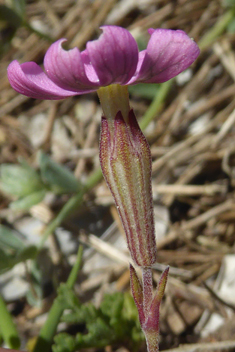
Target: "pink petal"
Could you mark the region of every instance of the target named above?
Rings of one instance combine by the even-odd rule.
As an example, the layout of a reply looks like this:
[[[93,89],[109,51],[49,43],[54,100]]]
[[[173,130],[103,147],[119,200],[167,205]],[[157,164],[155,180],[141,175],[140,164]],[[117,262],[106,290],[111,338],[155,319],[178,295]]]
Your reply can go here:
[[[39,99],[57,100],[78,94],[75,92],[63,89],[59,87],[49,79],[47,75],[43,71],[36,63],[32,62],[28,62],[21,65],[15,60],[8,66],[8,78],[10,83],[15,90],[20,93],[29,97]]]
[[[99,39],[91,42],[88,42],[86,51],[92,65],[99,79],[101,86],[105,86],[113,83],[126,84],[132,77],[136,70],[138,59],[138,50],[137,43],[129,32],[123,28],[115,26],[104,26],[102,28],[103,32]]]
[[[196,59],[199,55],[200,51],[196,43],[192,39],[188,37],[186,33],[180,30],[158,29],[154,30],[150,28],[149,32],[151,36],[146,50],[140,53],[138,66],[135,75],[129,83],[135,83],[139,82],[148,83],[162,83],[176,76],[190,66]]]
[[[98,78],[95,73],[88,78],[85,68],[84,61],[80,52],[76,47],[72,49],[67,51],[62,48],[62,43],[66,41],[66,39],[60,39],[54,43],[50,46],[45,55],[44,62],[44,66],[47,74],[50,79],[61,88],[71,90],[76,92],[83,91],[92,90],[96,90],[99,85]]]

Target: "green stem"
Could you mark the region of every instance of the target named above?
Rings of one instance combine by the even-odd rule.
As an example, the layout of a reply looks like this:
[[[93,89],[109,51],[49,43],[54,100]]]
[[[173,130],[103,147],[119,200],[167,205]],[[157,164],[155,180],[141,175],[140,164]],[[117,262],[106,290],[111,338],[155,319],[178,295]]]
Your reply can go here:
[[[64,308],[60,301],[60,297],[59,294],[54,301],[52,306],[49,312],[47,320],[40,332],[35,346],[33,352],[48,352],[51,350],[51,346],[53,342],[53,339],[57,329],[61,317],[63,313]],[[75,283],[81,266],[83,249],[80,245],[78,252],[76,261],[72,269],[67,281],[66,285],[68,289],[72,289]]]
[[[148,267],[142,267],[142,275],[143,293],[143,305],[145,317],[145,320],[148,315],[152,303],[153,297],[153,286],[152,269]]]
[[[231,9],[224,13],[220,18],[214,25],[200,40],[198,44],[200,48],[201,51],[205,49],[213,43],[224,31],[227,27],[230,22],[234,19],[235,11],[234,9]]]
[[[3,339],[9,348],[18,349],[20,346],[20,339],[14,323],[11,315],[8,311],[5,303],[1,296],[0,297],[0,329]]]
[[[76,282],[79,270],[80,270],[82,261],[83,247],[84,246],[80,245],[78,251],[76,260],[75,264],[74,264],[69,276],[66,284],[69,289],[73,289],[74,286]]]
[[[165,100],[172,85],[173,79],[170,80],[162,84],[161,85],[154,99],[147,110],[140,122],[140,126],[143,131],[156,116],[159,111],[161,110]]]

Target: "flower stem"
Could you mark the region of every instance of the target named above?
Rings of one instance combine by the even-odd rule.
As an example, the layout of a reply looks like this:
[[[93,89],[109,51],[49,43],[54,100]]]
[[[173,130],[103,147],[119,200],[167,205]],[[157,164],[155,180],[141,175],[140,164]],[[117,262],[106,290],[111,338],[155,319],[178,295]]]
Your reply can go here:
[[[110,121],[114,121],[114,118],[120,110],[123,117],[126,122],[128,121],[129,111],[130,111],[129,100],[129,95],[127,86],[122,86],[118,84],[114,84],[106,87],[102,87],[98,89],[97,94],[98,94],[103,111],[105,117]]]
[[[51,345],[58,325],[64,309],[60,302],[60,298],[59,294],[54,301],[52,306],[49,312],[47,320],[42,328],[40,332],[35,346],[33,352],[49,352],[51,349]],[[75,283],[81,266],[82,260],[83,247],[80,245],[78,252],[76,261],[72,269],[67,281],[66,285],[68,289],[72,289]]]
[[[144,314],[146,318],[147,316],[152,302],[153,296],[153,286],[152,273],[152,269],[150,268],[145,268],[147,267],[143,268],[142,269],[143,295],[143,302]]]

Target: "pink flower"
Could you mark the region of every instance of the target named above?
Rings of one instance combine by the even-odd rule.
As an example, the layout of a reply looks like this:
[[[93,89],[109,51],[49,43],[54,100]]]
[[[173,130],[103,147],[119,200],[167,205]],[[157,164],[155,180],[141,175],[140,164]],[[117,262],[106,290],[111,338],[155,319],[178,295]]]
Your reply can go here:
[[[81,52],[76,48],[67,51],[62,48],[62,44],[66,39],[60,39],[50,46],[45,55],[44,61],[45,73],[35,62],[28,62],[21,64],[16,60],[11,63],[8,68],[8,76],[10,83],[15,90],[20,93],[33,98],[57,100],[71,96],[83,94],[95,91],[99,88],[113,84],[127,85],[141,83],[162,83],[174,77],[191,65],[199,55],[199,49],[196,43],[186,35],[186,33],[180,30],[158,29],[149,29],[150,38],[146,50],[139,52],[136,41],[126,29],[115,26],[105,26],[101,28],[103,32],[98,40],[88,42],[85,50]]]

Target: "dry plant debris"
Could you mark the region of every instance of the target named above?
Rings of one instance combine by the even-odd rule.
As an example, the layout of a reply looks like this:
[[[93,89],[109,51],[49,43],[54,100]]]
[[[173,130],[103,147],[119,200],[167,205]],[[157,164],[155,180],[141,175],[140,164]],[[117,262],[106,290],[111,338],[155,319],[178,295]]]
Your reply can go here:
[[[225,325],[233,312],[227,310],[227,302],[216,296],[215,282],[224,259],[228,255],[234,255],[235,227],[235,201],[234,197],[235,177],[235,82],[235,34],[225,28],[215,41],[204,47],[198,60],[188,72],[175,80],[162,106],[146,130],[146,134],[152,149],[153,163],[153,192],[156,206],[160,206],[169,216],[164,221],[163,236],[158,241],[158,264],[155,275],[158,280],[158,270],[169,264],[172,268],[161,317],[162,349],[177,347],[181,343],[199,342],[204,326],[194,331],[205,310],[223,316]],[[21,96],[12,90],[7,80],[6,69],[11,60],[42,62],[44,54],[50,43],[48,37],[54,40],[63,37],[68,38],[68,47],[78,46],[81,50],[87,41],[97,37],[100,25],[107,24],[123,26],[129,29],[135,37],[145,41],[148,27],[179,28],[185,31],[198,42],[221,18],[228,10],[222,0],[178,0],[174,1],[160,0],[97,0],[91,1],[39,0],[26,2],[26,17],[32,27],[43,33],[43,37],[24,27],[18,28],[7,51],[1,56],[0,71],[0,163],[18,163],[18,158],[23,157],[30,164],[37,167],[36,154],[39,148],[50,154],[53,159],[68,166],[79,180],[86,180],[89,174],[98,168],[98,138],[100,109],[96,95],[70,98],[60,102],[34,100]],[[85,266],[89,260],[93,260],[77,289],[84,301],[93,292],[98,303],[105,291],[128,290],[129,278],[127,269],[129,259],[119,233],[123,234],[111,197],[103,181],[95,188],[84,197],[84,202],[75,215],[63,223],[63,228],[68,230],[81,242],[90,247],[84,258]],[[52,293],[45,298],[43,309],[30,308],[24,299],[23,308],[15,318],[23,336],[32,337],[41,325],[39,317],[50,308]],[[69,197],[61,195],[34,207],[26,215],[46,223],[55,216]],[[58,279],[64,277],[73,258],[71,253],[67,256],[63,253],[56,233],[49,242],[53,270],[59,267]],[[228,337],[228,329],[223,337],[215,333],[211,335],[208,342],[172,350],[173,351],[204,350],[234,348],[234,342],[216,342],[226,340],[234,340],[234,329]],[[16,229],[26,214],[12,214],[8,208],[9,198],[0,192],[0,221]],[[140,120],[150,105],[151,100],[136,95],[134,91],[131,95],[132,104]],[[102,256],[108,257],[109,261],[96,267]],[[33,330],[28,320],[35,323]],[[90,217],[95,218],[90,227]],[[19,302],[12,305],[19,308]]]

